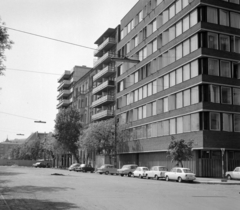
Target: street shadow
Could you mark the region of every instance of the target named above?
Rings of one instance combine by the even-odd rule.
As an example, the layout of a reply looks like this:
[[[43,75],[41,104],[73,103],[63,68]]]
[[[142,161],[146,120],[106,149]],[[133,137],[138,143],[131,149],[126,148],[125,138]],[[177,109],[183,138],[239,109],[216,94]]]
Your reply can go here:
[[[8,209],[8,207],[11,209],[21,209],[28,210],[39,209],[43,210],[45,209],[58,210],[77,209],[82,210],[86,210],[85,208],[81,207],[78,206],[72,203],[66,202],[55,202],[47,200],[28,199],[5,199],[6,203],[5,203],[2,205],[0,205],[0,210],[2,206],[4,209]],[[6,204],[7,202],[7,206]]]
[[[14,192],[15,193],[29,193],[29,194],[37,192],[51,192],[66,191],[70,189],[70,190],[74,190],[74,188],[62,187],[44,187],[38,186],[24,185],[26,186],[22,186],[6,187],[3,190],[4,195],[5,194],[9,194]]]
[[[9,182],[9,180],[0,180],[0,184],[4,184]]]
[[[11,172],[4,172],[0,171],[0,176],[15,176],[16,175],[25,174],[25,173]]]

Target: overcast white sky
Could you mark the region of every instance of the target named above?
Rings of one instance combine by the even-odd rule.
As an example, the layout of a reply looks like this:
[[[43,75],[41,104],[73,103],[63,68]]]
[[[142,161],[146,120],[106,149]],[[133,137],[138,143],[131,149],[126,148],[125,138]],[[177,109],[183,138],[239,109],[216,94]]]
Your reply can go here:
[[[57,111],[56,107],[57,103],[57,80],[65,70],[70,70],[76,65],[85,65],[91,67],[93,66],[93,50],[83,48],[49,40],[29,35],[11,30],[7,30],[14,44],[11,50],[6,52],[7,60],[5,64],[8,69],[5,72],[5,76],[0,76],[0,141],[6,141],[7,135],[10,140],[17,138],[27,138],[32,132],[50,132],[54,130],[54,122]],[[124,16],[139,0],[33,0],[0,0],[0,16],[2,20],[8,27],[74,43],[94,48],[97,47],[93,44],[103,32],[108,28],[115,28]],[[43,74],[12,70],[10,69],[15,69],[51,73],[53,74]],[[36,124],[33,120],[39,120],[46,121],[46,124]],[[18,136],[19,133],[24,134],[24,136]]]

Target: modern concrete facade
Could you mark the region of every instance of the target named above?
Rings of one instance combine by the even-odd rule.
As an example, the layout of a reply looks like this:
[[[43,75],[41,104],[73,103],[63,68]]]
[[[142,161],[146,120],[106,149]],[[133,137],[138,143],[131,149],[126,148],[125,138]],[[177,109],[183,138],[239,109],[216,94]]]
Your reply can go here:
[[[59,94],[57,97],[57,99],[59,102],[57,106],[57,109],[66,108],[72,104],[73,100],[73,86],[76,81],[88,72],[91,68],[84,66],[74,66],[74,68],[70,71],[65,71],[63,75],[59,78],[58,83],[59,83],[58,90]]]
[[[122,123],[128,123],[133,138],[119,151],[120,166],[127,163],[135,163],[142,166],[165,165],[170,169],[175,165],[165,156],[168,146],[172,138],[190,140],[194,140],[194,158],[190,161],[184,163],[184,165],[190,167],[198,176],[221,177],[224,170],[231,170],[240,163],[240,27],[240,9],[239,0],[140,0],[125,16],[121,21],[121,40],[117,45],[118,55],[122,57],[134,58],[138,57],[140,61],[138,64],[121,63],[116,65],[117,71],[117,92],[116,97],[117,109],[116,113]]]
[[[99,46],[94,52],[94,56],[98,58],[94,63],[94,69],[96,73],[93,77],[93,88],[92,92],[93,98],[92,105],[93,111],[92,120],[94,121],[105,120],[114,117],[115,103],[115,62],[110,59],[116,55],[116,45],[119,40],[120,36],[119,30],[119,26],[114,29],[113,28],[109,28],[97,39],[95,43]]]

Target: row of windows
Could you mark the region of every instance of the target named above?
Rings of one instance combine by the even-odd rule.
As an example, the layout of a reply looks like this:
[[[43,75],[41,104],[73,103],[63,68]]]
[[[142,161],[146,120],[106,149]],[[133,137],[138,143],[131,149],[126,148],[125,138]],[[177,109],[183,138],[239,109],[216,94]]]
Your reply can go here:
[[[231,27],[240,29],[240,24],[239,20],[240,18],[240,14],[238,13],[232,12],[225,10],[209,7],[207,9],[207,22],[211,23],[218,24],[226,26],[230,26]]]
[[[220,50],[231,52],[233,52],[240,53],[240,37],[234,36],[229,36],[221,34],[214,33],[208,32],[207,34],[208,44],[208,48]],[[239,19],[240,21],[240,18]]]
[[[152,10],[156,8],[163,0],[156,0],[152,1],[150,0],[144,8],[138,13],[134,19],[133,19],[122,29],[121,34],[121,39],[122,39],[136,27],[139,23],[143,21],[143,20],[151,11]],[[178,0],[159,15],[155,20],[156,22],[158,19],[159,24],[153,23],[157,25],[159,26],[157,27],[156,28],[156,29],[160,27],[173,17],[183,9],[190,3],[194,0]],[[151,25],[152,23],[148,24]]]
[[[183,133],[188,132],[194,131],[198,131],[200,130],[199,123],[199,113],[194,113],[196,114],[192,114],[179,117],[168,120],[161,121],[141,126],[131,129],[130,130],[131,137],[130,140],[142,139],[156,137],[160,136],[164,136]]]
[[[137,101],[156,93],[169,88],[173,86],[181,83],[194,77],[198,76],[199,73],[198,60],[195,60],[181,67],[176,70],[149,83],[125,95],[118,99],[118,108],[120,108]],[[121,83],[120,90],[121,91],[125,88],[126,88],[135,83],[143,79],[149,75],[145,72],[151,72],[146,68],[142,68],[136,72],[128,77],[124,80],[123,79],[124,83]]]
[[[201,122],[199,113],[194,113],[196,114],[191,114],[178,117],[170,119],[152,123],[145,125],[139,126],[129,130],[130,132],[130,140],[133,140],[149,138],[161,136],[165,136],[184,133],[188,132],[199,131]],[[203,123],[208,124],[207,129],[210,130],[217,131],[236,132],[240,132],[240,115],[236,114],[226,113],[208,112],[210,113],[204,113],[206,117],[209,121]]]
[[[233,88],[225,86],[211,85],[209,85],[209,88],[210,102],[217,103],[227,104],[240,105],[240,89],[238,88]]]
[[[190,88],[180,92],[176,93],[164,98],[159,99],[150,103],[144,105],[133,109],[126,112],[120,115],[122,123],[127,123],[145,118],[176,109],[177,109],[199,103],[199,88],[197,85],[196,87]]]
[[[221,0],[223,1],[237,4],[240,4],[240,0]]]

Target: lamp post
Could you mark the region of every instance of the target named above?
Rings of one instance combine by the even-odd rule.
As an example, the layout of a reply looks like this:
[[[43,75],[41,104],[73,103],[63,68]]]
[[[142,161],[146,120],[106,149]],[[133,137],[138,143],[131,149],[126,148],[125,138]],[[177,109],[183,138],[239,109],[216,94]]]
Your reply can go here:
[[[45,121],[37,120],[39,121],[34,121],[34,123],[46,123],[46,121]]]
[[[221,148],[222,162],[222,179],[224,179],[224,158],[225,148]]]

